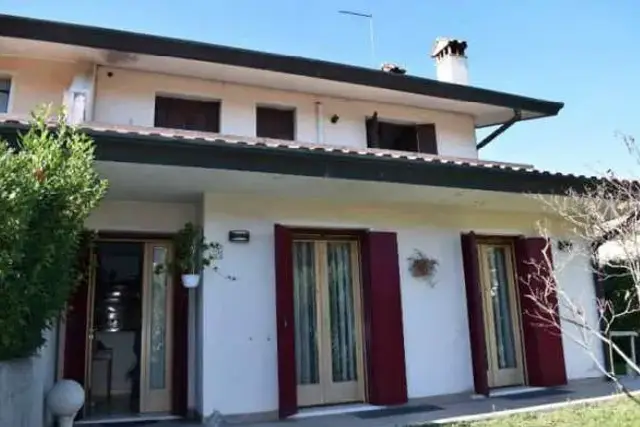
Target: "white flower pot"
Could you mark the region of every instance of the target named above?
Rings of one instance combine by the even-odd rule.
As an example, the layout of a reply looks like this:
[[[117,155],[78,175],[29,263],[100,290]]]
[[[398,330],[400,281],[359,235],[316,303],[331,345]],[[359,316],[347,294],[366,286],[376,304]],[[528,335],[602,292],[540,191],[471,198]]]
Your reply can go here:
[[[198,274],[183,274],[182,277],[182,282],[184,287],[187,288],[194,288],[198,286],[200,279],[200,275]]]

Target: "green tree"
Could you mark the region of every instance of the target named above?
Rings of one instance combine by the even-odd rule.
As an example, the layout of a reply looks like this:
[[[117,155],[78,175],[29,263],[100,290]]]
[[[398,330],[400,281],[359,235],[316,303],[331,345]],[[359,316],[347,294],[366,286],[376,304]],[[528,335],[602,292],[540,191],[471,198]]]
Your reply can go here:
[[[94,167],[94,144],[90,137],[66,123],[66,116],[62,111],[54,121],[49,121],[51,110],[43,107],[33,114],[29,128],[18,136],[15,141],[0,141],[0,361],[31,356],[44,344],[44,331],[51,327],[62,311],[78,279],[77,259],[86,219],[105,194],[107,183],[100,178]]]

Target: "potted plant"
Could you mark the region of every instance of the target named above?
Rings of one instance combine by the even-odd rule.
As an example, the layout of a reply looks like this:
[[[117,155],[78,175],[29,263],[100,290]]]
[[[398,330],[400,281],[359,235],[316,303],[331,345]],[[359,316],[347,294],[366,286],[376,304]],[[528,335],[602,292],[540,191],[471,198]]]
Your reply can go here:
[[[222,245],[217,242],[207,242],[204,236],[202,228],[189,222],[175,235],[174,242],[175,253],[173,262],[169,264],[170,269],[180,273],[183,285],[188,288],[192,288],[197,287],[200,280],[200,273],[202,269],[210,266],[222,257]]]
[[[413,255],[408,258],[410,272],[413,277],[425,280],[433,286],[434,284],[433,280],[439,264],[437,260],[429,257],[421,251],[416,249],[413,254]]]

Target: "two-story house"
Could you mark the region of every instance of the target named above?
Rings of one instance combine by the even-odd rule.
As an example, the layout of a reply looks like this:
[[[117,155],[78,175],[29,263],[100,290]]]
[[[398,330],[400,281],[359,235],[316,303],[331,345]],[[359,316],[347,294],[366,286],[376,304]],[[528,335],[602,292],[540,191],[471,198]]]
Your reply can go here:
[[[286,417],[327,405],[396,405],[432,396],[462,393],[488,395],[496,389],[513,386],[552,386],[600,374],[589,356],[568,338],[537,327],[525,313],[526,297],[518,279],[527,272],[529,258],[539,259],[546,240],[537,237],[536,222],[544,216],[541,206],[528,193],[555,194],[584,186],[588,178],[543,172],[530,165],[479,160],[479,149],[518,121],[556,116],[564,104],[469,86],[465,42],[439,38],[431,51],[438,79],[422,78],[391,66],[380,70],[114,30],[0,15],[0,136],[11,138],[26,125],[27,114],[42,102],[67,105],[71,119],[95,139],[99,172],[111,182],[107,197],[86,224],[99,232],[94,273],[80,286],[43,353],[48,378],[70,378],[82,383],[88,396],[83,413],[85,422],[113,417],[195,414],[204,418],[219,413],[231,420]],[[219,273],[206,268],[199,287],[187,291],[179,282],[152,267],[171,259],[171,236],[189,220],[203,226],[206,238],[225,245]],[[566,265],[558,281],[567,292],[593,299],[594,287],[586,259]],[[409,258],[418,253],[438,266],[427,279],[416,274]],[[477,128],[499,126],[488,138],[477,140]],[[567,255],[552,241],[552,257],[563,264]],[[597,322],[594,303],[588,315]]]

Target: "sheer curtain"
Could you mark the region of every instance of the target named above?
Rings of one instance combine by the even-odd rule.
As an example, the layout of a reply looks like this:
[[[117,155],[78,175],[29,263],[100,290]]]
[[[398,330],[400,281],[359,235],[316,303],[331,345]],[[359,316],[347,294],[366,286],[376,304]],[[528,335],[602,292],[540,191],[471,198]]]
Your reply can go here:
[[[332,369],[334,382],[353,381],[357,379],[356,360],[356,341],[354,311],[354,301],[352,281],[351,246],[350,242],[328,242],[327,247],[328,281],[329,293]]]
[[[294,310],[296,367],[297,381],[300,385],[319,383],[318,329],[317,324],[316,284],[315,247],[314,242],[294,242],[293,250],[294,266]]]
[[[354,299],[352,277],[351,242],[322,242],[296,241],[293,248],[294,270],[294,309],[296,368],[298,385],[316,384],[320,382],[320,365],[327,366],[323,361],[320,350],[321,336],[331,341],[323,344],[327,351],[321,353],[331,357],[332,377],[333,382],[357,381],[356,329],[354,310]],[[316,255],[317,248],[326,249],[321,251],[323,268],[323,277],[317,276]],[[325,296],[322,302],[322,325],[318,325],[318,300],[321,294]]]
[[[494,291],[492,300],[492,304],[494,313],[494,326],[498,350],[498,364],[499,368],[511,368],[516,367],[516,363],[515,340],[510,305],[508,272],[506,262],[506,252],[504,248],[496,247],[489,249],[488,253],[492,287]]]

